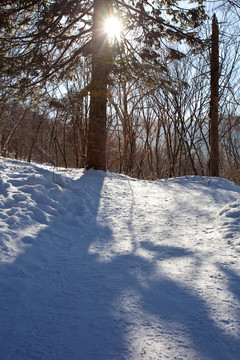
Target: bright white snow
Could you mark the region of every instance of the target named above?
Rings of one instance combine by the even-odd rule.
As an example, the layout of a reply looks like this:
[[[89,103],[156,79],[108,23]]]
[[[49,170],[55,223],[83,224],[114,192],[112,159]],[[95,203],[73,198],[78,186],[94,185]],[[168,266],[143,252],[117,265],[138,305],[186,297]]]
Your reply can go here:
[[[155,360],[163,359],[212,360],[240,360],[240,187],[222,178],[186,177],[153,182],[137,180],[121,175],[96,171],[54,169],[53,167],[0,158],[0,356],[0,360]]]

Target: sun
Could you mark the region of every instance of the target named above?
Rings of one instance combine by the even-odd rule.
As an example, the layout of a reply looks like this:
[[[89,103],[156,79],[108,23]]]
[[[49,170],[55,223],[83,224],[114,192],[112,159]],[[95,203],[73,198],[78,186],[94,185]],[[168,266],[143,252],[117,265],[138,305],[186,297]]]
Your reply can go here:
[[[116,17],[115,16],[111,16],[106,20],[105,25],[105,30],[108,35],[109,39],[111,40],[115,40],[119,41],[120,39],[121,32],[122,28],[120,20]]]

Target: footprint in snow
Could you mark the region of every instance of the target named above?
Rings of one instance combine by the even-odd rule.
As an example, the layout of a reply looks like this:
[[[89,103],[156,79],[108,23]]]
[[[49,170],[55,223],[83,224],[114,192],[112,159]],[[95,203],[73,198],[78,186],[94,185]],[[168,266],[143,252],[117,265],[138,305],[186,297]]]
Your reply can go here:
[[[22,238],[22,242],[26,244],[31,244],[35,241],[34,240],[31,236],[26,236]]]

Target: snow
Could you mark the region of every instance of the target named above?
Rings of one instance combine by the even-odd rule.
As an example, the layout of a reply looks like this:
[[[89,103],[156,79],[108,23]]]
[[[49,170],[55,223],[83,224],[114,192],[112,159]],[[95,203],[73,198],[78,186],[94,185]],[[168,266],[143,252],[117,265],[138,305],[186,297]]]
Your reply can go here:
[[[168,359],[207,360],[239,360],[240,352],[240,187],[222,178],[198,177],[183,177],[152,182],[133,179],[122,175],[82,169],[57,169],[50,166],[0,158],[0,360],[164,360]]]

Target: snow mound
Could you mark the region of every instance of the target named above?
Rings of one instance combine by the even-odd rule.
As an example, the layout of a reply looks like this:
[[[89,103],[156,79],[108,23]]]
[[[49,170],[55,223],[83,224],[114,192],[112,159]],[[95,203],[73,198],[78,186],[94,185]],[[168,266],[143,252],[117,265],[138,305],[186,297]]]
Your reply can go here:
[[[31,164],[21,161],[8,160],[2,158],[0,164],[0,210],[1,208],[0,219],[1,236],[0,241],[0,261],[4,262],[13,261],[19,253],[23,252],[26,245],[32,244],[39,233],[49,226],[52,220],[57,217],[60,222],[70,224],[75,226],[79,226],[79,218],[88,210],[82,206],[86,200],[81,198],[76,212],[77,199],[81,194],[81,189],[78,189],[78,195],[73,193],[73,186],[68,186],[69,178],[64,176],[64,171],[57,172],[54,167],[45,165]],[[83,170],[78,170],[78,178],[83,172]]]
[[[236,249],[236,251],[240,252],[240,198],[236,201],[226,205],[219,213],[219,225],[221,233],[222,233],[224,238],[228,240],[228,243]]]

